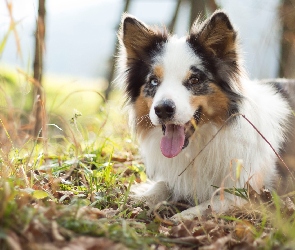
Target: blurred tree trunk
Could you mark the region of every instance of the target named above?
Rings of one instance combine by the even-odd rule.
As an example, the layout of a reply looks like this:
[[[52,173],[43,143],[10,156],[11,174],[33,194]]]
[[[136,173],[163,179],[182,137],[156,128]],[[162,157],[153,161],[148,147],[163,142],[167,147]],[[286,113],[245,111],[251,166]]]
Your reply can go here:
[[[191,0],[191,5],[190,22],[190,27],[191,27],[195,20],[200,16],[202,18],[206,17],[206,7],[205,0]]]
[[[35,37],[35,54],[33,70],[34,70],[34,81],[33,98],[34,102],[33,113],[35,120],[34,129],[33,127],[32,135],[36,138],[40,135],[45,132],[41,130],[45,123],[45,115],[44,111],[45,105],[45,100],[42,85],[43,63],[43,54],[45,46],[45,15],[46,11],[45,6],[45,0],[39,0],[38,16]]]
[[[216,0],[209,0],[208,2],[207,0],[207,5],[209,9],[210,12],[212,13],[216,10],[220,8],[221,7],[217,5],[215,1]]]
[[[174,32],[175,26],[179,11],[181,3],[182,0],[177,0],[176,6],[174,12],[174,13],[170,22],[169,26],[169,30],[172,34]]]
[[[214,12],[218,7],[214,0],[190,0],[191,2],[190,24],[190,27],[199,16],[201,19],[206,18]]]
[[[295,0],[283,0],[280,13],[282,22],[282,27],[281,52],[280,75],[280,77],[295,78]]]
[[[110,93],[112,89],[112,82],[114,78],[115,70],[115,61],[114,57],[118,54],[118,45],[119,47],[118,41],[116,41],[114,50],[114,54],[112,55],[111,62],[111,68],[107,80],[108,78],[108,86],[105,92],[105,100],[108,100],[109,98]],[[128,12],[130,6],[131,0],[125,0],[124,13],[127,12]],[[121,20],[121,18],[118,27],[117,25],[116,31],[118,31]]]

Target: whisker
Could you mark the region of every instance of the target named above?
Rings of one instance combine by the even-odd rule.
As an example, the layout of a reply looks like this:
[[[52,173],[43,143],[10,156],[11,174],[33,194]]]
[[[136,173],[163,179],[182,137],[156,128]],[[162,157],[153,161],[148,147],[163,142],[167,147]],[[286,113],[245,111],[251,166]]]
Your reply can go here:
[[[146,119],[147,117],[149,121],[149,114],[147,114],[142,116],[137,118],[136,120],[137,122],[136,123],[137,125],[141,123],[141,122],[145,120],[146,123],[149,124],[151,123],[146,121],[148,120]]]

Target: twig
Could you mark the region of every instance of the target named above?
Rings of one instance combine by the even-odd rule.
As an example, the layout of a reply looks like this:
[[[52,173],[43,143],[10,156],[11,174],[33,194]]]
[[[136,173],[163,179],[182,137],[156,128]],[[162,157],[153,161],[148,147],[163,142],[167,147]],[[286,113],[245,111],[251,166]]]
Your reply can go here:
[[[256,127],[244,114],[236,113],[237,114],[233,114],[228,118],[227,119],[219,129],[213,136],[205,145],[193,159],[186,167],[178,176],[182,175],[187,169],[195,160],[201,153],[214,139],[217,135],[230,120],[234,117],[238,116],[242,116],[256,131],[271,148],[276,155],[287,169],[294,181],[295,179],[292,173],[284,161],[276,151],[271,144]]]
[[[205,145],[193,159],[186,167],[178,176],[182,175],[187,169],[195,160],[202,152],[214,139],[217,135],[229,121],[230,120],[234,117],[241,114],[237,113],[235,114],[233,114],[228,118],[227,119],[219,129],[213,136]]]
[[[290,174],[293,179],[294,181],[295,179],[292,173],[284,161],[276,151],[271,144],[263,135],[255,126],[245,115],[241,114],[240,114],[256,131],[264,140],[271,148],[276,155],[287,169],[288,170]]]
[[[173,226],[174,224],[171,220],[160,217],[162,216],[156,211],[159,210],[162,205],[167,206],[171,206],[171,204],[170,204],[165,201],[158,203],[153,210],[153,213],[156,219],[162,223],[163,223],[169,226]],[[170,211],[174,212],[171,208]]]

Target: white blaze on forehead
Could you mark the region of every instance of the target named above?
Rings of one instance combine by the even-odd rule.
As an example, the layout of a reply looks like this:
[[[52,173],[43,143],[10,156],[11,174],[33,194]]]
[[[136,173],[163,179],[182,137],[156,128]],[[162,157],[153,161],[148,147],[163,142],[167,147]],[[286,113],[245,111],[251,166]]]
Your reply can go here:
[[[193,51],[188,44],[185,37],[181,38],[177,38],[176,36],[171,37],[166,45],[162,55],[157,60],[163,65],[164,69],[164,77],[171,77],[180,80],[184,80],[191,66],[195,66],[202,69],[201,60]]]
[[[194,52],[190,47],[186,41],[186,38],[179,38],[175,37],[171,37],[165,46],[163,53],[156,58],[155,63],[162,66],[164,75],[153,101],[153,104],[150,111],[150,117],[153,124],[158,125],[159,123],[158,118],[154,112],[154,108],[161,100],[165,99],[169,99],[174,102],[176,107],[176,111],[174,119],[172,122],[176,124],[183,124],[187,122],[192,118],[194,111],[190,104],[190,96],[191,94],[183,84],[183,82],[186,78],[192,65],[202,70],[201,60]]]

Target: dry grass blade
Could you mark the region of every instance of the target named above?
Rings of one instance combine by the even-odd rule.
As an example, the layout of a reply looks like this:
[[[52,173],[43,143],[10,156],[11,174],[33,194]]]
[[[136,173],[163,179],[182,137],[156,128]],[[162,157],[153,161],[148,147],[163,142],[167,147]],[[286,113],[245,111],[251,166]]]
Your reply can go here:
[[[17,69],[17,73],[18,72],[25,77],[26,80],[31,83],[36,87],[38,88],[42,88],[42,87],[39,81],[38,81],[32,77],[27,74],[27,73],[20,69]]]
[[[14,21],[13,14],[13,6],[12,1],[10,2],[7,0],[6,0],[6,4],[8,12],[9,12],[10,22],[10,26],[13,31],[15,38],[17,48],[17,52],[21,59],[22,61],[23,59],[21,48],[20,41],[16,28],[15,30],[16,22]]]
[[[61,103],[54,108],[56,108],[60,107],[66,100],[74,94],[84,92],[91,92],[95,93],[101,97],[104,102],[106,102],[106,100],[102,94],[98,91],[94,90],[86,90],[88,89],[84,90],[83,89],[81,90],[77,90],[70,93],[63,99]]]

